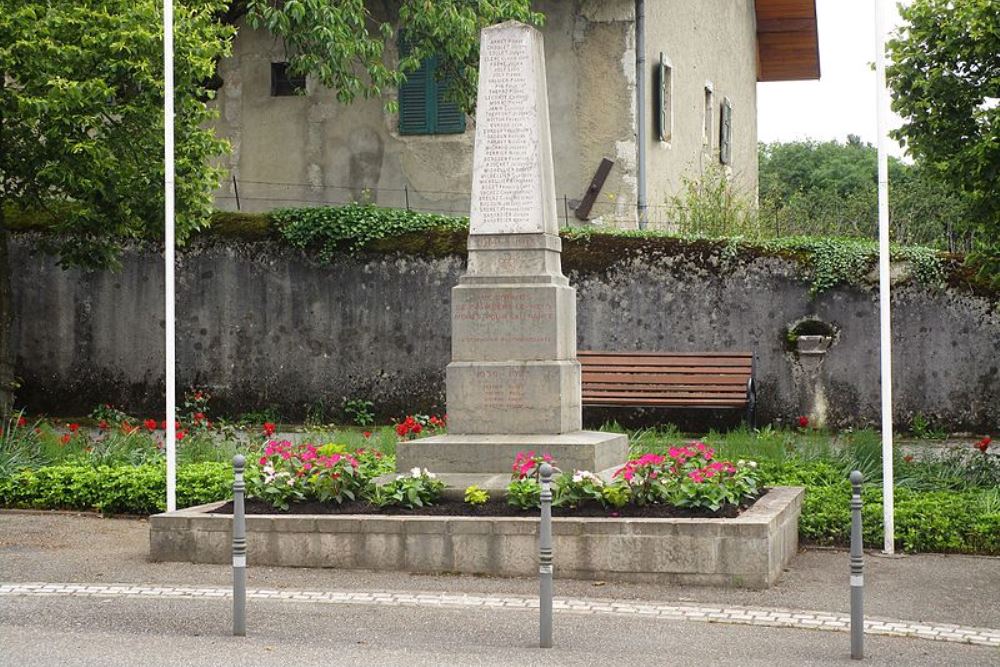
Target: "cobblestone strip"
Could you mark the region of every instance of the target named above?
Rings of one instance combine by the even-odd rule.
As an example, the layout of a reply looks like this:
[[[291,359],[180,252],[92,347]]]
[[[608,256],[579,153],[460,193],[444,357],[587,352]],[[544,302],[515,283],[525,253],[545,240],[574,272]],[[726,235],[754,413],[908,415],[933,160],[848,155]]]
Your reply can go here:
[[[605,599],[556,598],[553,611],[567,614],[606,615],[790,628],[845,632],[849,630],[849,614],[770,608],[670,605],[638,601],[622,602]],[[323,591],[294,591],[266,589],[253,589],[247,591],[248,599],[305,601],[313,603],[466,608],[496,607],[518,609],[533,609],[538,607],[538,598],[466,594]],[[28,597],[51,596],[123,598],[215,599],[229,597],[232,590],[227,588],[163,587],[126,584],[18,583],[0,583],[0,597]],[[1000,647],[1000,629],[979,628],[939,623],[919,623],[870,617],[865,620],[865,633],[872,635],[910,637],[930,640]]]

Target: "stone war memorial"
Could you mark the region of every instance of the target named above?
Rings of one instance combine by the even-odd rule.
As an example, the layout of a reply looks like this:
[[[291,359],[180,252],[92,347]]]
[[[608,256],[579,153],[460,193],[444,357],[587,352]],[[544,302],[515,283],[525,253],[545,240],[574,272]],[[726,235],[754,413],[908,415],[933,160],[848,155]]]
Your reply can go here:
[[[511,22],[483,30],[471,218],[467,270],[452,291],[452,360],[447,369],[448,434],[396,443],[397,471],[428,470],[446,484],[442,494],[460,503],[466,487],[476,485],[501,503],[518,452],[552,455],[561,471],[592,471],[608,477],[628,459],[626,435],[581,430],[581,370],[576,351],[576,292],[562,273],[555,203],[542,37],[534,28]],[[774,488],[735,518],[640,518],[560,516],[552,527],[556,577],[766,588],[775,582],[797,549],[802,487]],[[247,522],[247,556],[256,565],[347,568],[435,573],[439,572],[528,577],[538,572],[539,515],[282,514],[251,515]],[[232,519],[220,501],[150,518],[150,558],[155,561],[228,562]],[[391,484],[397,475],[385,475],[376,483]]]
[[[502,490],[509,480],[511,463],[519,450],[552,454],[564,469],[599,471],[622,465],[627,455],[627,435],[582,431],[581,370],[576,357],[576,291],[562,275],[542,35],[534,29],[513,21],[483,30],[482,37],[467,272],[452,292],[452,360],[446,371],[449,434],[398,444],[397,467],[401,472],[420,465],[436,472],[452,487],[464,488],[470,482],[491,490]]]

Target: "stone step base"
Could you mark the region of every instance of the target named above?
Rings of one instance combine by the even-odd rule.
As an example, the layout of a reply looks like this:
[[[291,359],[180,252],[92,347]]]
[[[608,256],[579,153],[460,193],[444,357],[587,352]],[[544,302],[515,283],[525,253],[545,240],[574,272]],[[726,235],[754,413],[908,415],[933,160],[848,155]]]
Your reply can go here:
[[[557,466],[563,471],[584,470],[596,472],[623,465],[627,458],[628,440],[626,435],[589,431],[576,431],[571,433],[540,435],[474,435],[448,434],[399,443],[397,447],[397,470],[402,473],[416,467],[425,468],[436,474],[452,473],[498,475],[507,478],[503,486],[508,482],[514,460],[518,452],[533,451],[537,454],[552,454]]]

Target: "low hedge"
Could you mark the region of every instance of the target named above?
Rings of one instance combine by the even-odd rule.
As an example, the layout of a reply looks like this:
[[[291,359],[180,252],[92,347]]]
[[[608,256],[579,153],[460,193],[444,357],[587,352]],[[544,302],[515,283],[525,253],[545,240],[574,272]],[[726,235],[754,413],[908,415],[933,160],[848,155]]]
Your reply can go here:
[[[53,509],[96,511],[105,513],[146,515],[164,511],[166,494],[165,469],[164,465],[116,466],[55,465],[31,470],[23,470],[8,479],[0,480],[0,506],[16,508]],[[180,466],[177,470],[177,507],[188,507],[231,497],[232,481],[232,469],[229,464],[212,462]]]
[[[959,490],[923,491],[897,486],[894,490],[895,547],[906,552],[946,552],[1000,555],[1000,494],[995,490],[972,488]],[[807,543],[825,545],[848,546],[850,537],[850,485],[842,471],[827,462],[778,464],[764,473],[767,485],[798,485],[807,487],[799,526],[800,538]],[[880,482],[864,485],[862,492],[863,539],[866,547],[879,548],[883,546],[883,498]]]

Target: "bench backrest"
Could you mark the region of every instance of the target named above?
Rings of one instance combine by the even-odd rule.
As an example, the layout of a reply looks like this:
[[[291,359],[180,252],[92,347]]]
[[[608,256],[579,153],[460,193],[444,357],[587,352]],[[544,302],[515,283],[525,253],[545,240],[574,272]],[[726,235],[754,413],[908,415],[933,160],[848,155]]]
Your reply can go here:
[[[579,351],[577,356],[582,366],[583,382],[583,403],[590,405],[659,405],[721,407],[738,407],[746,404],[748,399],[748,386],[753,374],[753,354],[748,352],[706,353],[668,353]]]

